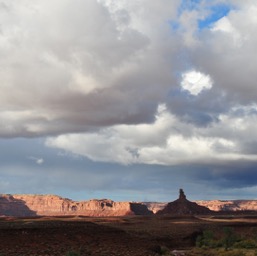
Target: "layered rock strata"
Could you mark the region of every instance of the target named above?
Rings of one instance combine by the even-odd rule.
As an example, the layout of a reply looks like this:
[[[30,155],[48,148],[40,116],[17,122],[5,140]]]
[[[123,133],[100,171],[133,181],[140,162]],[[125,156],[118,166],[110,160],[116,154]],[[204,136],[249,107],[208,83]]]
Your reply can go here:
[[[193,201],[196,203],[201,206],[207,207],[209,209],[216,212],[230,212],[251,211],[257,211],[257,200],[208,200],[204,201],[200,200],[202,201]],[[161,202],[145,202],[144,204],[146,205],[148,209],[155,213],[165,208],[165,206],[169,203]]]
[[[215,211],[257,211],[257,200],[211,200],[209,201],[197,201],[196,200],[197,204],[207,207],[212,210]]]
[[[148,215],[153,213],[144,205],[140,203],[124,202],[115,202],[111,200],[106,199],[98,200],[93,200],[77,202],[69,199],[60,197],[55,195],[0,195],[0,215],[11,216],[61,216],[68,215],[99,216],[113,216],[136,215]]]

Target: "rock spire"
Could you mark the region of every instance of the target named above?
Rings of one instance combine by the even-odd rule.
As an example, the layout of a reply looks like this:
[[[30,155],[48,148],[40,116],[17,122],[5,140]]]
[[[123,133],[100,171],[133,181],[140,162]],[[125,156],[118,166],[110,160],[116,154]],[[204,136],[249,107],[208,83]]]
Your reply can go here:
[[[167,215],[189,215],[204,214],[208,214],[212,213],[212,211],[206,207],[198,205],[197,203],[187,200],[184,192],[183,189],[180,189],[179,192],[179,198],[176,200],[167,204],[163,209],[157,212],[158,215],[164,214]]]

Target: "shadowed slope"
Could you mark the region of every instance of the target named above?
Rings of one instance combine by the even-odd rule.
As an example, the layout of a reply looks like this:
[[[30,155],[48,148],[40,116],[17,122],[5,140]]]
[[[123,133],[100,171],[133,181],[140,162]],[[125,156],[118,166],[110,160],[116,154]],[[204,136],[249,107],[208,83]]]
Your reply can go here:
[[[169,203],[161,210],[156,213],[159,215],[163,214],[180,215],[185,215],[204,214],[208,214],[212,213],[212,211],[206,207],[198,205],[199,204],[187,200],[183,190],[181,188],[180,190],[180,194],[178,199],[174,201]]]

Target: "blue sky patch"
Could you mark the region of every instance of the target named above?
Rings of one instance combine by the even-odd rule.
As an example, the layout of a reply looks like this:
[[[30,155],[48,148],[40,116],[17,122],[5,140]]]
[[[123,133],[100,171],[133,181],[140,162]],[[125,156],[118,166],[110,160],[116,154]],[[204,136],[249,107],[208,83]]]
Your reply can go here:
[[[200,4],[202,0],[182,0],[181,3],[180,7],[179,8],[179,12],[178,10],[179,16],[183,11],[188,10],[192,10],[197,9],[198,5]]]
[[[225,5],[217,5],[215,6],[211,6],[210,9],[210,14],[204,19],[198,21],[198,25],[199,29],[203,29],[210,26],[214,23],[220,19],[225,16],[227,16],[231,9],[231,6]]]
[[[199,17],[198,22],[198,28],[201,30],[209,27],[214,23],[223,17],[228,15],[231,10],[232,8],[233,10],[233,6],[226,4],[219,4],[213,5],[210,0],[210,4],[206,6],[201,6],[202,1],[204,0],[182,0],[180,6],[178,10],[178,14],[177,18],[181,16],[183,12],[188,11],[192,11],[194,10],[201,11],[201,10],[201,8],[206,8],[202,10],[202,11],[206,11],[207,15],[204,17]],[[175,31],[179,30],[180,26],[179,20],[175,19],[176,20],[171,20],[170,19],[169,24],[172,30]]]

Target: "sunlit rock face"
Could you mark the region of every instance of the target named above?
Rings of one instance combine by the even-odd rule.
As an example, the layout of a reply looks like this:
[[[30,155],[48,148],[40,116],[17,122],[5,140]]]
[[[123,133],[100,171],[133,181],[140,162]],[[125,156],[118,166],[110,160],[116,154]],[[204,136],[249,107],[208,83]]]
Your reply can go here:
[[[140,203],[122,202],[116,202],[107,199],[95,200],[83,201],[79,202],[73,201],[69,199],[60,197],[55,195],[0,195],[0,215],[11,216],[53,216],[72,215],[95,216],[113,216],[136,215],[148,215],[153,213],[148,210],[146,206]]]
[[[210,209],[214,211],[257,211],[257,200],[212,200],[208,201],[197,201],[198,204],[209,208]]]
[[[63,216],[67,215],[74,216],[115,216],[138,215],[164,214],[181,215],[207,214],[221,211],[257,211],[257,200],[222,200],[198,201],[192,202],[187,199],[183,190],[180,190],[178,199],[170,203],[160,202],[147,202],[143,203],[127,202],[117,202],[107,199],[95,199],[87,201],[75,201],[55,195],[20,195],[0,194],[0,216],[15,216],[19,217],[30,216]]]

